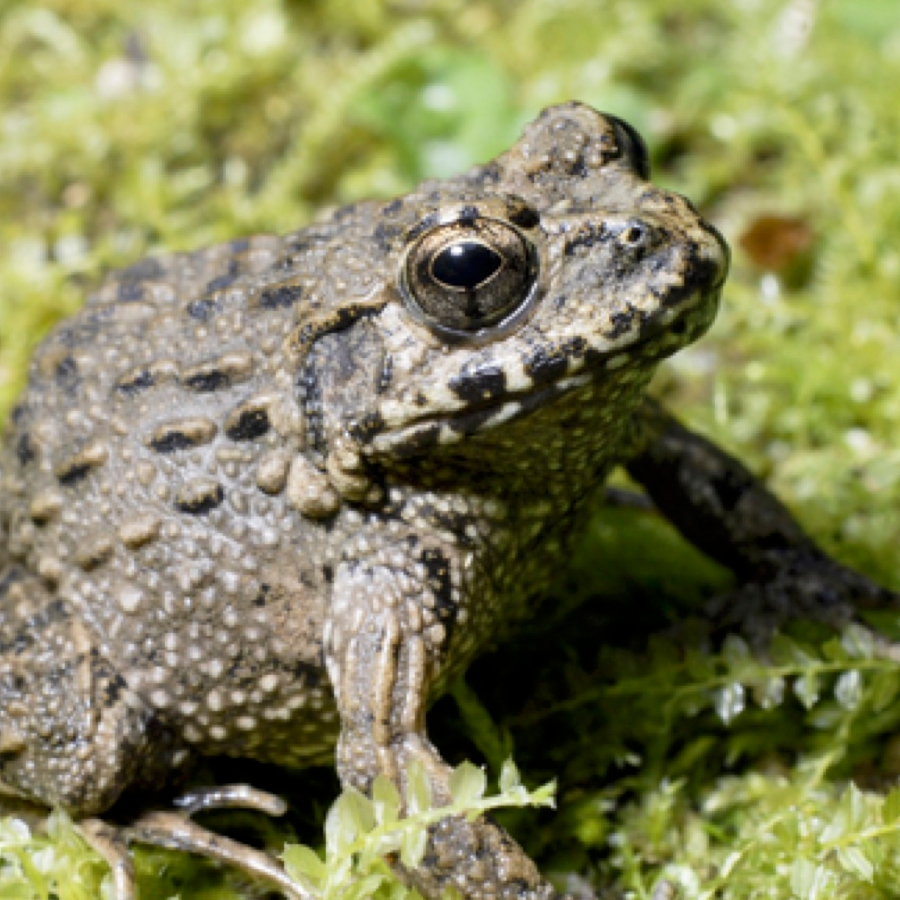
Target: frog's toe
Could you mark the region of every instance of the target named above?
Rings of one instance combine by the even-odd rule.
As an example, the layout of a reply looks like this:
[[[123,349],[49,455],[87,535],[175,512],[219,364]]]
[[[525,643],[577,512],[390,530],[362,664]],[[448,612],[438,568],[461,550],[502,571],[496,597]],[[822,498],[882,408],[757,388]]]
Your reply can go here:
[[[191,820],[190,815],[204,810],[228,808],[244,808],[276,816],[285,813],[286,805],[281,798],[245,785],[238,784],[197,789],[175,800],[178,811],[150,811],[142,813],[125,825],[115,826],[98,819],[85,819],[78,826],[85,839],[110,865],[113,877],[115,900],[138,900],[133,861],[129,847],[130,843],[142,843],[197,854],[235,868],[251,877],[271,884],[290,900],[312,900],[312,896],[289,877],[280,864],[266,853],[209,830]]]
[[[128,840],[198,854],[235,868],[254,878],[268,882],[281,891],[288,900],[313,900],[313,896],[290,878],[279,863],[267,854],[202,827],[180,812],[151,811],[142,814],[123,829]],[[128,894],[115,900],[130,900]]]
[[[188,816],[204,810],[234,808],[256,811],[274,817],[282,816],[287,810],[287,805],[281,797],[244,784],[225,785],[196,788],[174,800],[174,805]]]
[[[87,843],[108,863],[112,874],[115,900],[137,900],[137,891],[134,867],[129,846],[121,830],[99,819],[92,818],[81,821],[78,825],[78,830]]]
[[[758,646],[767,644],[774,631],[795,620],[817,621],[837,630],[860,621],[860,611],[875,609],[900,611],[900,596],[824,555],[804,553],[788,558],[765,578],[750,581],[713,601],[709,611],[716,631],[738,631]]]

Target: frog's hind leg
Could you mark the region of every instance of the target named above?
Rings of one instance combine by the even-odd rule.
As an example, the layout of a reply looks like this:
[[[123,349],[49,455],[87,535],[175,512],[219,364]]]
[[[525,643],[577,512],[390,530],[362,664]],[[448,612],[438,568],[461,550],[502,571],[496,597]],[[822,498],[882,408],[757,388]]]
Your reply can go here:
[[[900,609],[900,597],[828,556],[804,531],[784,505],[735,458],[680,423],[655,402],[647,400],[637,418],[642,438],[637,453],[625,463],[629,474],[645,488],[659,510],[700,550],[732,570],[739,580],[738,588],[718,600],[712,612],[718,626],[739,629],[754,642],[764,646],[773,630],[793,618],[812,618],[840,628],[856,619],[856,610],[865,608]],[[898,651],[896,647],[885,649],[894,657]]]
[[[175,801],[180,811],[147,811],[119,828],[96,818],[80,822],[80,830],[87,841],[110,865],[113,875],[116,900],[137,900],[134,871],[129,843],[142,843],[201,855],[244,872],[251,877],[265,881],[277,888],[290,900],[313,900],[312,895],[291,880],[277,861],[265,853],[208,830],[191,820],[191,815],[202,810],[229,808],[250,809],[274,816],[283,814],[286,808],[281,798],[244,785],[230,785],[195,791]]]
[[[4,791],[49,807],[60,806],[76,817],[91,816],[111,807],[125,788],[139,783],[150,788],[161,785],[166,773],[184,764],[187,751],[139,699],[100,651],[99,642],[64,599],[50,592],[39,578],[16,566],[0,576],[0,785]]]

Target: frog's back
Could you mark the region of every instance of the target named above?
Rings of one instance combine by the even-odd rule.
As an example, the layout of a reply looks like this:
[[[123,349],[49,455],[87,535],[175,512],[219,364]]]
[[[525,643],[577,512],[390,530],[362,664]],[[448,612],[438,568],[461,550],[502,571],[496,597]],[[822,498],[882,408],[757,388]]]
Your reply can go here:
[[[92,648],[193,745],[213,753],[227,740],[229,752],[301,762],[330,756],[333,736],[317,722],[314,740],[279,744],[277,722],[294,719],[300,706],[333,718],[333,704],[321,660],[321,629],[329,559],[319,524],[297,515],[284,494],[290,465],[304,439],[294,376],[284,361],[284,344],[304,310],[329,302],[320,282],[326,256],[334,254],[334,225],[326,223],[283,238],[256,237],[185,254],[147,259],[109,277],[81,311],[56,329],[34,355],[27,388],[8,423],[1,460],[0,520],[7,572],[15,572],[16,596],[42,597],[30,614],[53,602],[71,628],[83,629]],[[13,643],[24,626],[6,598],[0,599],[0,639]],[[264,729],[257,719],[262,708],[275,725]],[[33,589],[22,590],[22,578],[33,579]]]

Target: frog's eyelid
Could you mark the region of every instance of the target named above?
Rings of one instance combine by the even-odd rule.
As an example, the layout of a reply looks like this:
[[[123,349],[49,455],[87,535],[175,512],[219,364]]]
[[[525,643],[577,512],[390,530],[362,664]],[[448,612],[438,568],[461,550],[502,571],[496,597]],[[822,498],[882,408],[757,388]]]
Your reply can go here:
[[[620,149],[629,159],[640,177],[646,180],[650,179],[650,170],[649,151],[642,137],[630,124],[615,116],[608,114],[603,114],[613,127]]]

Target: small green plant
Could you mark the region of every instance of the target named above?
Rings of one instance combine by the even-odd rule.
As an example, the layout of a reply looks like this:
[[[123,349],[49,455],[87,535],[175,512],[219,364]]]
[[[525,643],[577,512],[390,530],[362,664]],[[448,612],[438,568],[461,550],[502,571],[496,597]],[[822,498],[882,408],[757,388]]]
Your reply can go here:
[[[108,878],[105,864],[97,857],[78,834],[70,818],[63,812],[57,810],[48,817],[45,836],[35,833],[21,819],[10,817],[0,819],[0,897],[6,900],[93,900],[101,896],[101,883]]]
[[[346,789],[332,806],[326,818],[324,857],[308,846],[292,845],[286,847],[283,857],[287,871],[319,900],[419,900],[418,892],[406,888],[397,881],[386,861],[386,857],[395,856],[407,867],[420,865],[425,853],[428,827],[449,816],[465,816],[472,820],[489,811],[506,807],[553,806],[555,783],[550,782],[532,791],[522,785],[517,768],[510,759],[503,764],[499,779],[499,794],[486,796],[487,781],[484,771],[466,761],[454,769],[450,778],[451,804],[435,807],[429,779],[423,767],[414,761],[407,771],[407,804],[404,812],[399,791],[385,776],[379,776],[374,783],[371,799],[353,788]]]

